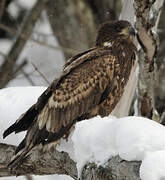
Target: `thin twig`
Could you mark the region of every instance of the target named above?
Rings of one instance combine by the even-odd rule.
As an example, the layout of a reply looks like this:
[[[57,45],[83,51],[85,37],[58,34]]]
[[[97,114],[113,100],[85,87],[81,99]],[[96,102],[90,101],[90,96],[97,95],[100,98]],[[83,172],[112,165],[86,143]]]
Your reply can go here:
[[[40,75],[45,81],[49,86],[50,84],[50,83],[42,72],[40,71],[39,70],[36,65],[32,62],[30,62],[34,68]]]
[[[24,60],[23,61],[20,65],[18,65],[13,73],[13,75],[14,77],[16,73],[17,74],[20,70],[22,70],[25,65],[27,65],[27,61],[28,62],[26,59]]]
[[[28,62],[26,58],[18,67],[17,66],[15,71],[10,78],[11,78],[11,80],[15,78],[17,73],[20,71],[31,85],[34,86],[36,85],[30,77],[29,74],[24,71],[23,68],[27,63]],[[0,55],[4,57],[5,59],[6,57],[6,55],[4,53],[0,52]]]
[[[42,41],[40,41],[31,37],[28,39],[31,40],[33,42],[40,44],[40,45],[48,47],[54,49],[58,50],[62,50],[63,52],[67,52],[72,54],[73,55],[77,53],[77,51],[69,48],[59,46],[55,46]],[[12,29],[9,27],[3,24],[0,24],[0,29],[2,29],[14,35],[18,34],[17,33],[17,31],[13,29]],[[22,37],[20,38],[25,39],[25,34],[23,33],[19,35]]]
[[[27,41],[31,35],[33,29],[36,22],[40,16],[41,13],[44,8],[44,7],[46,0],[38,0],[34,6],[31,10],[26,16],[22,26],[21,30],[17,36],[16,40],[11,49],[9,52],[0,68],[0,88],[2,88],[11,80],[10,78],[12,74],[13,70],[14,67],[19,56]],[[24,34],[24,38],[22,38],[22,33]]]
[[[31,85],[34,86],[36,85],[28,73],[25,73],[27,72],[22,69],[20,70],[21,72]]]

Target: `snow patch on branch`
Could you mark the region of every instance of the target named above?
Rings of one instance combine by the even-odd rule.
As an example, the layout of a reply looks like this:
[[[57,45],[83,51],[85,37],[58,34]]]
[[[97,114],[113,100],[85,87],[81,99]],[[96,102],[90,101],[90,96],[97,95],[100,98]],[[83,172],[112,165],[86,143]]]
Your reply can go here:
[[[68,141],[62,140],[61,141],[60,145],[56,146],[58,151],[66,151],[75,162],[77,162],[77,167],[80,176],[83,167],[86,163],[91,162],[104,166],[106,164],[107,160],[114,156],[119,155],[123,159],[129,161],[143,161],[140,170],[140,176],[142,180],[151,180],[160,179],[165,177],[165,127],[160,124],[156,122],[146,118],[133,116],[121,118],[117,118],[113,116],[109,116],[104,118],[98,116],[88,120],[86,120],[79,122],[75,125],[75,129],[69,137]],[[15,88],[8,88],[0,90],[0,112],[1,120],[0,143],[8,143],[17,144],[23,138],[22,135],[18,134],[19,138],[17,140],[16,135],[9,137],[12,139],[5,139],[5,142],[2,138],[2,132],[17,119],[19,115],[28,109],[32,104],[36,102],[38,97],[45,89],[45,87],[19,87]]]

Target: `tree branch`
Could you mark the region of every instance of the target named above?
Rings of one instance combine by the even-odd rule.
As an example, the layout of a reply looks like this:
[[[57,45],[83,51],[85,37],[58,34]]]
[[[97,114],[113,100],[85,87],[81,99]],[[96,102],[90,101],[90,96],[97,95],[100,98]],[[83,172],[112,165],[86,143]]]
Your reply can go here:
[[[66,152],[59,152],[53,147],[49,150],[45,152],[40,148],[38,148],[34,149],[30,155],[26,160],[17,170],[13,171],[7,169],[7,165],[12,157],[14,153],[16,147],[11,145],[1,144],[0,145],[0,177],[11,176],[28,175],[26,174],[37,175],[60,174],[65,174],[70,176],[74,179],[77,179],[77,174],[76,163],[71,159],[70,158]],[[100,166],[98,166],[93,163],[89,163],[84,167],[81,178],[83,180],[102,180],[104,177],[104,180],[109,179],[111,176],[111,180],[123,180],[124,176],[126,178],[124,180],[140,180],[139,175],[139,169],[141,162],[130,162],[122,160],[119,156],[115,156],[106,162],[106,166],[104,168]]]
[[[34,149],[30,155],[26,160],[18,169],[14,171],[10,171],[7,167],[7,165],[14,154],[16,147],[11,145],[1,144],[0,145],[0,177],[10,176],[25,175],[30,174],[39,175],[58,174],[64,174],[69,175],[74,179],[76,179],[77,175],[76,165],[74,161],[70,159],[70,158],[66,152],[60,152],[56,151],[54,147],[50,147],[52,148],[47,151],[46,152],[39,148]]]
[[[43,41],[41,41],[31,37],[30,36],[28,40],[29,40],[40,45],[45,46],[52,49],[61,50],[64,52],[69,53],[73,55],[77,52],[78,51],[76,51],[72,49],[59,46],[52,45],[47,43]],[[12,29],[9,27],[3,24],[0,24],[0,29],[2,29],[14,35],[18,34],[17,33],[14,29]],[[22,39],[26,40],[26,35],[22,32],[20,35]]]
[[[112,157],[108,162],[107,161],[104,167],[102,166],[98,166],[93,163],[88,163],[83,170],[81,178],[81,180],[120,180],[140,180],[139,173],[141,162],[130,162],[122,160],[119,156],[114,156],[116,157]]]
[[[32,32],[34,26],[42,11],[44,7],[46,0],[38,0],[37,2],[29,13],[25,19],[25,20],[16,40],[11,49],[9,52],[0,68],[0,88],[2,88],[10,81],[13,70],[13,66],[14,66],[20,54]],[[22,38],[21,35],[23,32],[25,36],[25,38]]]

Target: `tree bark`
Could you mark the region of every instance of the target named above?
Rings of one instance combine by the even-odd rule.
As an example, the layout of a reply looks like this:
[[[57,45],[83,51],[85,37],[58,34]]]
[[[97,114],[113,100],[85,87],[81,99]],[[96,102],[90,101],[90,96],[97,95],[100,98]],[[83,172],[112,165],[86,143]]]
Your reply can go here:
[[[158,39],[156,33],[157,32],[153,32],[153,26],[155,31],[157,27],[157,22],[159,15],[159,10],[158,6],[162,4],[163,0],[158,2],[157,1],[157,5],[154,5],[155,1],[135,0],[134,3],[135,10],[136,16],[136,28],[138,32],[138,40],[141,46],[138,57],[139,61],[139,71],[138,92],[138,108],[139,112],[138,112],[140,116],[144,116],[154,120],[159,121],[159,117],[157,111],[155,107],[154,96],[154,83],[156,76],[155,72],[156,68],[156,64],[155,63],[157,55],[158,49]]]
[[[1,144],[0,145],[0,177],[12,176],[29,175],[40,175],[59,174],[63,174],[71,176],[73,179],[77,179],[77,174],[76,163],[71,159],[70,158],[66,152],[59,152],[52,147],[51,152],[50,150],[45,152],[40,148],[35,148],[30,155],[22,165],[16,170],[12,171],[7,168],[7,165],[12,157],[14,153],[16,147],[11,145]],[[103,180],[101,179],[107,180],[111,179],[112,180],[123,180],[123,176],[125,180],[140,180],[138,172],[139,172],[140,162],[132,162],[124,161],[118,156],[116,156],[109,159],[104,168],[100,166],[98,167],[93,163],[89,163],[83,168],[81,179],[84,180]]]
[[[27,175],[29,174],[34,175],[39,175],[58,174],[64,174],[69,175],[75,179],[76,179],[77,175],[76,165],[74,161],[70,159],[70,158],[67,153],[63,152],[57,152],[53,146],[49,151],[44,151],[39,147],[33,150],[31,154],[19,168],[13,171],[9,170],[7,167],[7,165],[14,154],[16,147],[11,145],[1,144],[0,145],[0,177],[10,176]]]
[[[113,157],[109,160],[106,163],[105,167],[95,165],[94,163],[88,163],[84,168],[82,172],[81,180],[140,180],[139,173],[140,166],[141,162],[130,162],[122,160],[119,156],[114,156],[116,157]]]

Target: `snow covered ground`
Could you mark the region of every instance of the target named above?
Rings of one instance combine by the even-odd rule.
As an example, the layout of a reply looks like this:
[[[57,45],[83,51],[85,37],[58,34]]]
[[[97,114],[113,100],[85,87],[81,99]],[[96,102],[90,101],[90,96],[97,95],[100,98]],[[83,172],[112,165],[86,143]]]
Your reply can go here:
[[[121,118],[117,118],[112,116],[102,118],[98,116],[97,117],[77,123],[74,131],[72,135],[70,135],[69,142],[62,140],[60,146],[57,147],[58,150],[65,151],[69,153],[72,159],[74,159],[77,163],[77,167],[80,173],[85,163],[90,162],[94,162],[102,166],[107,160],[113,156],[118,155],[125,160],[132,161],[137,160],[142,162],[140,169],[140,176],[142,180],[161,180],[165,179],[165,127],[153,121],[146,118],[138,117],[134,116]],[[4,141],[2,138],[2,132],[18,118],[18,116],[34,103],[36,102],[38,96],[44,91],[45,87],[17,87],[13,88],[8,88],[0,90],[0,142],[4,143],[8,143],[16,145],[20,142],[23,137],[23,134],[14,134],[8,137]],[[50,180],[56,177],[56,180],[67,180],[72,179],[69,177],[56,175],[54,176],[49,176]],[[48,176],[45,178],[48,179]],[[41,177],[44,178],[45,176]]]

